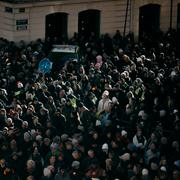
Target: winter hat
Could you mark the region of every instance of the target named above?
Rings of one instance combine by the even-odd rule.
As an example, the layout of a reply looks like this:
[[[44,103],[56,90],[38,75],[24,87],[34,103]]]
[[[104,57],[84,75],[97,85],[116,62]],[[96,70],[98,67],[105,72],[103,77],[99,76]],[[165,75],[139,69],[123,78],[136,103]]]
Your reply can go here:
[[[130,154],[128,153],[124,153],[123,155],[119,156],[120,159],[124,161],[129,161],[130,159]]]
[[[136,59],[137,63],[141,63],[142,62],[142,58],[141,57],[137,57]]]
[[[5,89],[0,89],[0,91],[2,91],[4,95],[8,95],[7,90]]]
[[[172,77],[176,76],[176,72],[173,70],[170,75]]]
[[[102,146],[102,150],[108,150],[109,148],[107,143],[104,143]]]
[[[61,141],[60,136],[55,136],[53,139],[53,143],[61,144],[60,143],[60,139]]]
[[[166,172],[167,172],[167,170],[165,166],[161,166],[160,169],[161,171]]]
[[[146,59],[146,56],[144,55],[142,55],[140,56],[142,60]]]
[[[173,110],[173,114],[175,114],[179,112],[177,111],[179,110],[175,109]]]
[[[78,169],[79,169],[80,163],[79,161],[73,161],[71,166],[73,167],[71,168]]]
[[[102,56],[101,55],[97,55],[96,57],[97,63],[102,63]]]
[[[42,141],[42,136],[41,135],[37,135],[36,137],[36,141]]]
[[[24,134],[24,139],[29,139],[30,141],[31,137],[30,133],[26,132]]]
[[[20,89],[21,88],[23,88],[23,86],[22,82],[18,81],[17,83],[17,87]]]
[[[11,118],[7,118],[6,121],[6,123],[11,123],[12,124],[13,123],[13,119]]]
[[[148,169],[144,168],[142,171],[142,175],[145,176],[147,176],[149,173]]]
[[[36,137],[36,130],[35,129],[31,129],[30,133],[32,137]]]
[[[8,131],[9,130],[8,127],[4,127],[3,129],[4,131]]]
[[[27,126],[28,126],[28,122],[26,121],[24,121],[23,120],[22,125]]]
[[[39,54],[39,52],[37,51],[35,51],[31,54],[34,56],[38,56]]]
[[[72,145],[74,145],[74,146],[78,144],[79,144],[79,143],[78,139],[74,138],[72,140]]]
[[[138,114],[139,117],[144,115],[145,111],[144,113],[144,110],[140,110]]]
[[[118,50],[119,54],[123,54],[124,53],[123,49],[119,48],[121,49]]]
[[[62,134],[61,136],[61,140],[64,142],[69,139],[67,138],[70,137],[66,134]]]
[[[123,130],[121,132],[121,136],[123,136],[127,135],[127,131]]]
[[[65,104],[66,103],[66,99],[65,98],[61,98],[61,104]]]
[[[162,109],[162,110],[159,111],[160,115],[159,113],[160,117],[165,117],[166,113],[166,111]]]
[[[24,60],[27,60],[27,58],[25,54],[22,54],[21,58]]]

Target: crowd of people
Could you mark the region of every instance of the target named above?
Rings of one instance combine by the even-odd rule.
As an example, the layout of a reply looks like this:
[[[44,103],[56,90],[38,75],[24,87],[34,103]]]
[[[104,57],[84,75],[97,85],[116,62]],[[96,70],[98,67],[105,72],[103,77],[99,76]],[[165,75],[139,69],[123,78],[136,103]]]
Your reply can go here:
[[[39,39],[30,43],[22,41],[16,43],[0,38],[0,179],[15,180],[88,180],[92,179],[109,180],[180,180],[180,118],[179,114],[180,106],[180,63],[176,43],[176,32],[172,30],[165,33],[159,34],[155,39],[144,36],[139,42],[135,42],[132,33],[123,38],[118,30],[112,38],[109,34],[102,35],[98,38],[92,33],[88,38],[80,37],[76,32],[71,39],[61,40],[60,44],[75,44],[80,46],[82,57],[80,61],[75,59],[69,62],[60,70],[44,74],[39,71],[38,66],[39,61],[47,56],[52,44],[58,42]]]

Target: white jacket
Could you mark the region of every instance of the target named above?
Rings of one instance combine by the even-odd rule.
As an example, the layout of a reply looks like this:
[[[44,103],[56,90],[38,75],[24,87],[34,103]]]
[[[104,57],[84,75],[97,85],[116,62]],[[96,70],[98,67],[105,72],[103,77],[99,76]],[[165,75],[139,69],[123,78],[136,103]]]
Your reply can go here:
[[[98,109],[98,114],[99,114],[103,111],[109,112],[111,108],[112,101],[108,98],[104,99],[101,99],[98,104],[98,108],[97,111]]]

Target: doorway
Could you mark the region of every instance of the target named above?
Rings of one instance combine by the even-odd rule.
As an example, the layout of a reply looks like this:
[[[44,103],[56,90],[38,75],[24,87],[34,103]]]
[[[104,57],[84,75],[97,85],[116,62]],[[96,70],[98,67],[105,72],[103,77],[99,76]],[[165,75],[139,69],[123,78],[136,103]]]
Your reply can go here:
[[[139,12],[139,38],[141,39],[144,35],[153,36],[159,32],[160,28],[160,5],[156,4],[150,4],[140,7]]]
[[[180,4],[179,2],[177,9],[177,54],[180,59]]]
[[[67,37],[67,27],[68,15],[67,13],[63,13],[60,12],[56,13],[50,14],[46,16],[46,35],[45,33],[46,39],[51,39],[51,40],[60,42],[63,38]]]
[[[83,37],[88,38],[92,33],[97,37],[99,36],[100,32],[100,11],[98,10],[86,10],[81,12],[80,11],[78,18],[78,34],[79,32],[80,36],[85,36]]]
[[[177,15],[177,30],[180,34],[180,3],[178,4]]]

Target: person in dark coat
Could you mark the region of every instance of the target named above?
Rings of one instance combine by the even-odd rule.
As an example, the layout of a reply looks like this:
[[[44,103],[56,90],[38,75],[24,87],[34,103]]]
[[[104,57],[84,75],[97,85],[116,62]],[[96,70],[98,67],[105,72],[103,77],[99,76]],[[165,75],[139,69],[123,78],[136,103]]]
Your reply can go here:
[[[58,171],[54,178],[54,180],[72,180],[70,177],[70,176],[66,169],[62,166],[63,167],[59,167]]]
[[[65,133],[66,123],[66,117],[61,113],[60,109],[57,109],[55,113],[53,114],[52,119],[52,123],[55,128],[56,128],[58,136],[59,135],[61,135]]]

